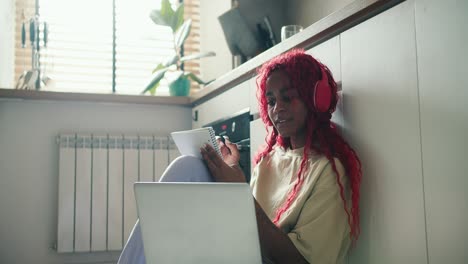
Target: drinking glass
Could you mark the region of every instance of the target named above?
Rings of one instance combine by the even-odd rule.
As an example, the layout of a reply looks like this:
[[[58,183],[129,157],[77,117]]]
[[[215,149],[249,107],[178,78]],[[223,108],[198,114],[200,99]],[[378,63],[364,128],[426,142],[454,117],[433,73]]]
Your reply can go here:
[[[286,25],[281,28],[281,41],[283,41],[288,38],[297,33],[303,30],[303,27],[299,25]]]

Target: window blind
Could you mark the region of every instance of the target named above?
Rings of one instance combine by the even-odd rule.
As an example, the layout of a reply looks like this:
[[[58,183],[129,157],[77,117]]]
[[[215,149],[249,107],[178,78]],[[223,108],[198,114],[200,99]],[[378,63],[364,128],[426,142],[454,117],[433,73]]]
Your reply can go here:
[[[140,0],[136,1],[124,0],[116,0],[116,89],[118,93],[137,94],[141,92],[151,79],[152,71],[158,63],[174,55],[172,30],[169,27],[159,26],[153,23],[149,16],[151,10],[160,7],[160,1],[148,0]],[[167,89],[167,83],[163,80],[158,88],[158,93]]]
[[[149,17],[150,10],[160,8],[160,0],[141,0],[137,1],[125,0],[87,0],[75,1],[53,0],[39,0],[39,10],[41,21],[47,21],[49,29],[48,44],[46,49],[41,46],[40,55],[41,70],[43,75],[53,79],[53,85],[44,86],[40,89],[67,92],[111,93],[114,87],[117,94],[140,94],[150,80],[153,70],[159,62],[173,56],[173,37],[170,29],[153,23]],[[26,21],[34,15],[35,7],[35,0],[16,0],[16,41],[15,62],[16,66],[15,77],[16,81],[23,71],[31,68],[31,49],[29,42],[26,49],[21,49],[21,15],[24,9]],[[193,21],[191,34],[186,42],[184,49],[186,54],[199,52],[199,0],[185,0],[185,18],[191,17]],[[185,68],[199,75],[199,65],[197,61],[185,63]],[[163,95],[168,94],[167,83],[163,80],[156,94]],[[26,24],[28,32],[30,26]]]
[[[112,91],[113,26],[113,0],[101,0],[97,1],[89,0],[72,1],[54,0],[39,0],[41,19],[47,21],[50,30],[48,48],[41,51],[41,62],[43,74],[48,75],[56,84],[52,87],[46,87],[43,89],[67,92],[83,92],[108,93]]]
[[[21,74],[25,71],[31,69],[32,65],[32,59],[31,44],[28,37],[26,40],[26,46],[22,49],[21,38],[22,23],[26,22],[26,30],[28,30],[29,18],[33,17],[35,13],[35,0],[16,0],[15,5],[15,41],[14,39],[15,47],[15,64],[14,81],[18,80]]]

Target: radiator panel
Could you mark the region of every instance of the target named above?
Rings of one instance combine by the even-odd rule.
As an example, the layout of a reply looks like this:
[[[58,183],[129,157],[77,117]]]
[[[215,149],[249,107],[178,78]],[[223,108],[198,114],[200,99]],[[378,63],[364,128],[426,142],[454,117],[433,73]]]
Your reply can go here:
[[[170,161],[176,158],[179,154],[174,145],[167,137],[128,135],[63,134],[58,137],[59,147],[59,186],[57,251],[62,253],[79,252],[114,251],[122,249],[135,223],[137,216],[133,184],[138,181],[158,181]]]
[[[109,175],[108,182],[109,180],[108,189],[108,214],[107,218],[108,224],[108,233],[107,250],[119,250],[123,248],[123,231],[122,227],[123,223],[123,160],[123,150],[120,148],[109,148]]]
[[[76,156],[76,175],[75,180],[76,184],[75,199],[75,252],[90,252],[91,216],[91,162],[91,150],[90,146],[84,146],[85,142],[89,144],[90,138],[88,137],[77,137]]]
[[[154,161],[155,167],[154,180],[152,181],[158,182],[161,177],[167,165],[165,164],[168,164],[169,156],[168,152],[160,149],[155,149],[154,154]]]
[[[153,182],[154,176],[153,177],[154,172],[153,167],[154,154],[154,150],[152,149],[140,149],[139,153],[140,173],[139,172],[140,177],[139,181],[144,182]]]
[[[107,249],[106,242],[107,216],[107,149],[102,148],[98,143],[104,139],[103,137],[100,141],[98,137],[96,142],[94,137],[93,139],[92,160],[92,188],[91,233],[91,251],[104,251]]]
[[[69,143],[67,138],[61,145],[59,152],[59,174],[60,176],[59,181],[58,218],[60,219],[58,222],[58,231],[57,248],[58,252],[72,252],[74,249],[74,227],[73,229],[74,221],[74,182],[75,154],[74,143],[73,144],[73,148],[66,147]]]
[[[124,151],[124,200],[123,198],[124,204],[124,210],[123,214],[124,216],[123,229],[124,239],[124,243],[128,237],[136,221],[137,217],[135,199],[133,188],[133,184],[138,181],[138,149],[129,149],[125,148]],[[132,138],[131,140],[137,140]]]

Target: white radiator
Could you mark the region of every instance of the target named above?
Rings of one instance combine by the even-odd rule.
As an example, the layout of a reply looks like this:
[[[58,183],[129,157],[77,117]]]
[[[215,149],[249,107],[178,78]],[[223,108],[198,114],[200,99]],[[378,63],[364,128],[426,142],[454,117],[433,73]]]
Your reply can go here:
[[[120,136],[84,134],[64,134],[58,136],[59,148],[59,179],[57,252],[88,252],[121,250],[128,237],[137,218],[135,199],[133,191],[133,183],[139,181],[158,181],[161,175],[169,163],[180,154],[169,137],[118,135]]]

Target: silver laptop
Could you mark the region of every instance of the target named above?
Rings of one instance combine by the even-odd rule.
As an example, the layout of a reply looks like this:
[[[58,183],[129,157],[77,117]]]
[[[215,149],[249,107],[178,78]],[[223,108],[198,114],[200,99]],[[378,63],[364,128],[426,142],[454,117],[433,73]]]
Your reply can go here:
[[[160,264],[195,263],[209,264],[214,263],[261,263],[261,258],[254,204],[249,185],[245,183],[160,183],[135,183],[134,187],[143,240],[145,255],[148,264],[156,263]]]

